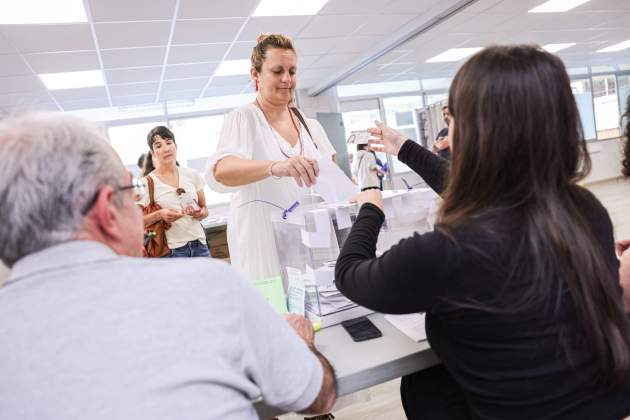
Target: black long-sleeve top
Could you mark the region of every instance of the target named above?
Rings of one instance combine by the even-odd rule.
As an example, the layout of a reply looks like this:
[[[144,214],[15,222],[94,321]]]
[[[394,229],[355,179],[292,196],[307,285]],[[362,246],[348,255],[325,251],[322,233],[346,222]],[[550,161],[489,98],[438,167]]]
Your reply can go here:
[[[527,276],[516,274],[506,287],[508,274],[501,268],[510,266],[513,248],[518,238],[522,237],[523,228],[517,216],[508,217],[505,222],[507,233],[500,238],[512,238],[509,242],[473,228],[453,231],[455,242],[438,230],[402,240],[379,258],[375,258],[376,243],[385,214],[377,207],[369,203],[362,206],[352,229],[343,246],[336,264],[335,281],[339,290],[351,300],[379,312],[396,314],[426,312],[426,331],[430,344],[464,392],[474,417],[484,419],[536,419],[555,418],[586,419],[618,419],[630,413],[630,382],[615,391],[606,391],[594,382],[596,357],[592,350],[571,348],[572,365],[561,350],[560,333],[576,337],[583,333],[571,310],[563,310],[557,316],[534,307],[529,311],[507,314],[472,308],[463,304],[471,301],[492,306],[497,299],[518,297],[529,285]],[[407,141],[400,150],[398,158],[421,176],[439,194],[444,188],[448,167],[446,161],[411,141]],[[616,264],[612,226],[606,210],[589,192],[580,188],[586,220],[590,220],[604,256]],[[489,259],[480,259],[475,250],[482,249]]]

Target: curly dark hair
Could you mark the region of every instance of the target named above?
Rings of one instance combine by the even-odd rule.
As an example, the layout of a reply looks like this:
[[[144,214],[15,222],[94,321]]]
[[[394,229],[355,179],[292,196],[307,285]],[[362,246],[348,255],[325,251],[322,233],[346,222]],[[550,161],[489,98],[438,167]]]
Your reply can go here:
[[[626,177],[630,178],[630,96],[628,96],[626,104],[626,110],[622,117],[622,122],[626,125],[623,127],[625,139],[624,148],[624,154],[622,162],[622,174]]]

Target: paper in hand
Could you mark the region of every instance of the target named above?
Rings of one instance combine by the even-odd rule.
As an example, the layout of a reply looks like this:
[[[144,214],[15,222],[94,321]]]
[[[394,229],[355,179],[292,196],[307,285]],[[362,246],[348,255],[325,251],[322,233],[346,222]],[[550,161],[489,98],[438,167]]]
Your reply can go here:
[[[319,159],[318,163],[319,167],[319,175],[317,178],[316,183],[313,187],[318,194],[320,194],[325,201],[330,204],[337,203],[346,203],[354,196],[358,193],[358,188],[332,160],[331,156],[326,155]]]

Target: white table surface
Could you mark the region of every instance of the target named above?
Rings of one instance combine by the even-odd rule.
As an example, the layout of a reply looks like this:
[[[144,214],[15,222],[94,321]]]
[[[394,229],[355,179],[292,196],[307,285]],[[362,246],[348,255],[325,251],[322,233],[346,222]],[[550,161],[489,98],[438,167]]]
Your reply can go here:
[[[348,333],[339,325],[323,329],[315,334],[316,347],[331,362],[337,374],[338,392],[339,397],[439,364],[439,360],[430,348],[427,341],[415,342],[401,332],[386,320],[382,314],[373,314],[367,317],[384,333],[382,337],[361,342],[354,342]],[[266,419],[282,413],[281,410],[266,406],[262,403],[257,403],[256,408],[261,419]]]

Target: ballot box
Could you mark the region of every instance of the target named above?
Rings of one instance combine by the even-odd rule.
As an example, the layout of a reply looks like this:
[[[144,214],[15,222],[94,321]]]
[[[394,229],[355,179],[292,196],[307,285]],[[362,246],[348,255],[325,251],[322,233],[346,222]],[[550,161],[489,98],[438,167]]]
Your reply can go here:
[[[297,205],[290,211],[279,211],[272,219],[275,242],[282,271],[282,280],[290,312],[304,314],[311,320],[325,327],[371,313],[368,309],[360,306],[343,296],[335,287],[334,278],[335,263],[340,250],[348,236],[356,219],[358,209],[356,204],[328,204],[321,202],[315,204]],[[433,223],[436,206],[437,195],[429,189],[415,189],[402,191],[383,191],[385,219],[377,243],[377,255],[381,255],[402,239],[412,236],[415,232],[422,233],[433,229]]]

